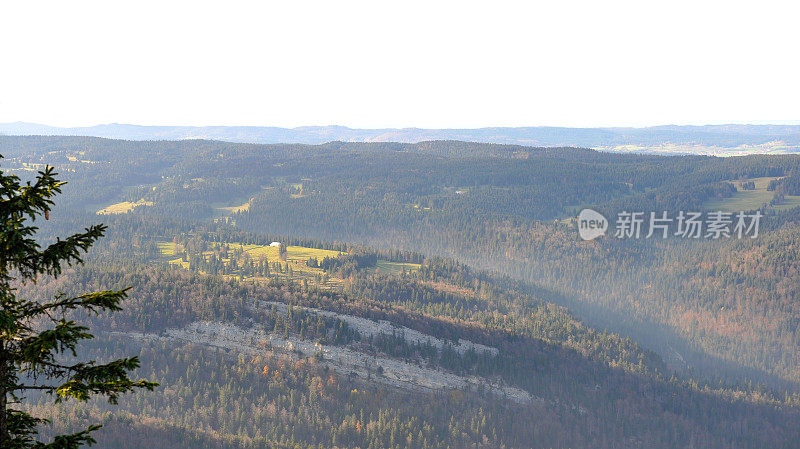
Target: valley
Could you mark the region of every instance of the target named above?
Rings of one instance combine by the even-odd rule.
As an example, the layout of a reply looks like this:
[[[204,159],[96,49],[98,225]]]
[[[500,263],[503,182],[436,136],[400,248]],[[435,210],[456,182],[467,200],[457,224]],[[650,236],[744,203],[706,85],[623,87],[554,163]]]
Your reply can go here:
[[[422,145],[334,143],[316,147],[288,145],[255,146],[206,141],[141,143],[40,137],[0,139],[10,156],[40,162],[64,146],[81,147],[88,164],[66,158],[58,167],[67,181],[62,198],[40,230],[45,240],[101,219],[109,225],[108,237],[88,254],[86,267],[71,267],[58,279],[18,287],[20,294],[43,298],[61,293],[132,287],[122,312],[89,318],[101,337],[86,348],[86,356],[104,359],[134,348],[145,363],[137,373],[158,380],[169,400],[145,391],[122,400],[120,414],[109,417],[107,404],[70,405],[54,416],[53,432],[101,415],[112,430],[104,442],[110,447],[125,447],[124,417],[136,423],[139,432],[168,447],[313,447],[391,447],[393,431],[416,436],[405,447],[527,447],[532,438],[548,447],[673,447],[689,434],[702,446],[760,447],[768,438],[777,447],[792,447],[800,399],[794,278],[800,209],[791,208],[800,161],[793,156],[726,158],[614,155],[581,149],[509,148],[461,142],[433,142]],[[759,239],[721,241],[579,241],[572,219],[577,203],[613,216],[620,210],[761,210],[765,217]],[[47,416],[46,398],[31,397],[26,406]],[[110,173],[126,173],[120,185]],[[111,213],[97,215],[99,203]]]

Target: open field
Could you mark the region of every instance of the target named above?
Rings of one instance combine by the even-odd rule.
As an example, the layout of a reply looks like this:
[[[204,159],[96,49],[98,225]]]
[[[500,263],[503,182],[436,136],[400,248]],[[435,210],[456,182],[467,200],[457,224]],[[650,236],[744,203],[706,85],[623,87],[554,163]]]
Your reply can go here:
[[[781,211],[791,209],[796,207],[800,207],[800,196],[796,196],[786,195],[781,203],[773,206],[772,207],[777,210]]]
[[[110,215],[125,214],[131,212],[135,207],[142,206],[152,206],[154,202],[146,201],[142,199],[136,202],[130,202],[126,201],[110,205],[96,212],[99,215]]]
[[[704,204],[704,209],[709,210],[717,210],[725,212],[734,212],[755,210],[769,204],[775,198],[775,192],[767,190],[770,183],[774,180],[781,179],[778,177],[761,177],[741,180],[728,180],[737,188],[737,192],[729,198],[718,200],[710,201]],[[796,207],[800,207],[800,196],[796,196],[786,195],[781,203],[770,206],[773,209],[780,211],[791,209]],[[754,182],[755,189],[747,190],[743,188],[746,182]]]
[[[270,262],[276,262],[280,261],[278,247],[262,245],[244,244],[232,243],[227,245],[230,251],[241,250],[255,260],[267,259]],[[337,257],[342,252],[336,251],[296,246],[287,246],[287,252],[286,261],[293,262],[301,262],[305,263],[308,259],[314,257],[320,261],[325,257]],[[212,253],[209,250],[208,254]]]
[[[214,215],[217,217],[227,217],[236,213],[248,211],[252,202],[257,194],[270,189],[273,187],[262,186],[260,191],[255,192],[247,196],[231,197],[230,201],[213,203],[210,205],[214,210]]]
[[[720,200],[708,201],[703,207],[708,210],[717,210],[725,212],[733,212],[754,210],[768,204],[774,198],[774,192],[766,190],[771,181],[778,179],[778,177],[763,177],[741,180],[734,180],[728,181],[735,185],[738,191],[730,197]],[[751,181],[755,184],[755,189],[751,190],[743,190],[743,184]]]
[[[245,212],[249,210],[251,202],[254,198],[250,197],[251,198],[241,198],[234,201],[223,203],[212,203],[211,206],[213,210],[213,214],[214,218],[229,217],[236,213]]]
[[[235,243],[227,244],[227,251],[223,251],[219,243],[214,243],[213,248],[203,253],[204,257],[209,258],[213,255],[227,254],[227,257],[221,257],[222,262],[227,266],[235,256],[239,265],[244,261],[249,260],[256,262],[265,261],[270,264],[272,277],[285,278],[290,278],[295,281],[306,281],[310,285],[318,285],[322,287],[334,287],[340,285],[343,280],[329,277],[322,269],[307,266],[307,261],[312,258],[316,258],[320,262],[326,257],[338,257],[342,252],[329,250],[297,246],[288,246],[285,259],[280,258],[278,248],[264,245],[242,244]],[[184,249],[178,244],[171,242],[159,242],[158,247],[162,255],[173,265],[179,265],[187,269],[191,268],[189,261],[184,258]],[[419,264],[379,260],[373,271],[393,275],[398,275],[404,272],[413,272],[421,268]],[[268,280],[268,278],[260,276],[243,276],[242,279]],[[277,263],[281,265],[281,271],[277,271],[271,268]]]
[[[177,244],[170,242],[158,242],[157,245],[162,255],[167,256],[173,256],[177,255]]]
[[[329,277],[322,269],[309,267],[307,263],[308,259],[315,258],[320,261],[326,257],[337,257],[342,252],[298,246],[288,246],[285,259],[280,259],[278,247],[260,245],[231,243],[226,245],[227,251],[222,250],[221,244],[214,243],[212,249],[204,252],[202,256],[209,258],[213,255],[227,254],[227,257],[221,257],[221,262],[227,266],[235,256],[239,265],[248,259],[254,262],[264,261],[270,263],[270,276],[300,282],[305,281],[310,285],[316,285],[322,287],[335,287],[341,284],[341,280]],[[162,254],[168,259],[170,264],[179,265],[187,269],[191,268],[189,261],[184,259],[183,254],[184,249],[178,244],[171,242],[159,242],[158,246]],[[269,277],[259,276],[243,276],[239,274],[225,274],[225,276],[233,276],[260,281],[268,281]],[[273,268],[276,263],[282,268],[278,271]]]
[[[383,260],[379,260],[375,269],[375,270],[383,273],[394,274],[401,274],[403,271],[408,272],[413,272],[419,270],[420,266],[419,264],[400,262],[392,262]]]
[[[230,215],[236,213],[248,211],[250,207],[250,202],[252,199],[240,205],[236,206],[230,206],[224,207],[226,206],[215,207],[214,209],[226,215]]]

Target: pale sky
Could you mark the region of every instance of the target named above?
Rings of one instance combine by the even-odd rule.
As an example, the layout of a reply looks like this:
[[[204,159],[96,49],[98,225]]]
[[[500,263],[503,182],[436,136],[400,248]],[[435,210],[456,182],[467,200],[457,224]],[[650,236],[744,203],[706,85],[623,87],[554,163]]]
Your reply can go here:
[[[364,128],[390,127],[465,128],[492,126],[644,126],[662,124],[781,122],[800,120],[799,2],[607,1],[478,2],[352,1],[211,2],[193,1],[10,1],[0,3],[0,122],[26,121],[61,126],[81,126],[112,122],[151,125],[248,125],[289,127],[334,124]]]

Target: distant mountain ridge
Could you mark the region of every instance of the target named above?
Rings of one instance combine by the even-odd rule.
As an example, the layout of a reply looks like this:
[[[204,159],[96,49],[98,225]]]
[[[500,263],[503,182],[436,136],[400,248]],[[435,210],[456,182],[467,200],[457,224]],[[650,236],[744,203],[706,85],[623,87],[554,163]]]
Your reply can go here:
[[[124,124],[106,124],[87,127],[64,128],[25,122],[0,124],[0,135],[42,135],[89,136],[129,140],[170,140],[203,139],[253,143],[293,143],[318,144],[333,141],[360,142],[376,142],[385,141],[411,143],[434,140],[455,140],[535,146],[575,146],[637,152],[695,153],[703,154],[774,153],[800,152],[800,125],[741,125],[737,124],[692,126],[667,125],[642,128],[577,128],[555,127],[494,127],[471,129],[431,129],[409,128],[357,129],[340,126],[307,126],[292,128],[249,126],[147,126]]]

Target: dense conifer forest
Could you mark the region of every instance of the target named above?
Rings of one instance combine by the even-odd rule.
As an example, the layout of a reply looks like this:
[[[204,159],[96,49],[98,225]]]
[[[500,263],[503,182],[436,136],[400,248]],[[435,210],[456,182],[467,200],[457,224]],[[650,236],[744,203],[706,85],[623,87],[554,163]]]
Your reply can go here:
[[[103,422],[102,447],[236,448],[689,447],[797,447],[800,418],[800,262],[799,155],[729,157],[624,155],[577,148],[539,148],[446,141],[414,144],[333,142],[321,145],[250,145],[198,140],[129,142],[93,137],[0,137],[0,170],[26,178],[49,163],[67,182],[48,222],[39,224],[43,241],[101,221],[109,226],[108,236],[94,247],[85,265],[68,268],[61,277],[18,286],[18,294],[42,299],[58,293],[133,287],[121,313],[81,317],[100,333],[82,355],[101,360],[136,353],[144,364],[137,372],[162,386],[122,398],[118,409],[103,402],[53,404],[48,396],[28,396],[26,409],[54,420],[44,431],[52,434],[93,421]],[[614,218],[620,211],[666,212],[726,209],[762,212],[760,235],[752,239],[617,239],[610,235],[590,242],[579,240],[574,217],[586,206]]]

